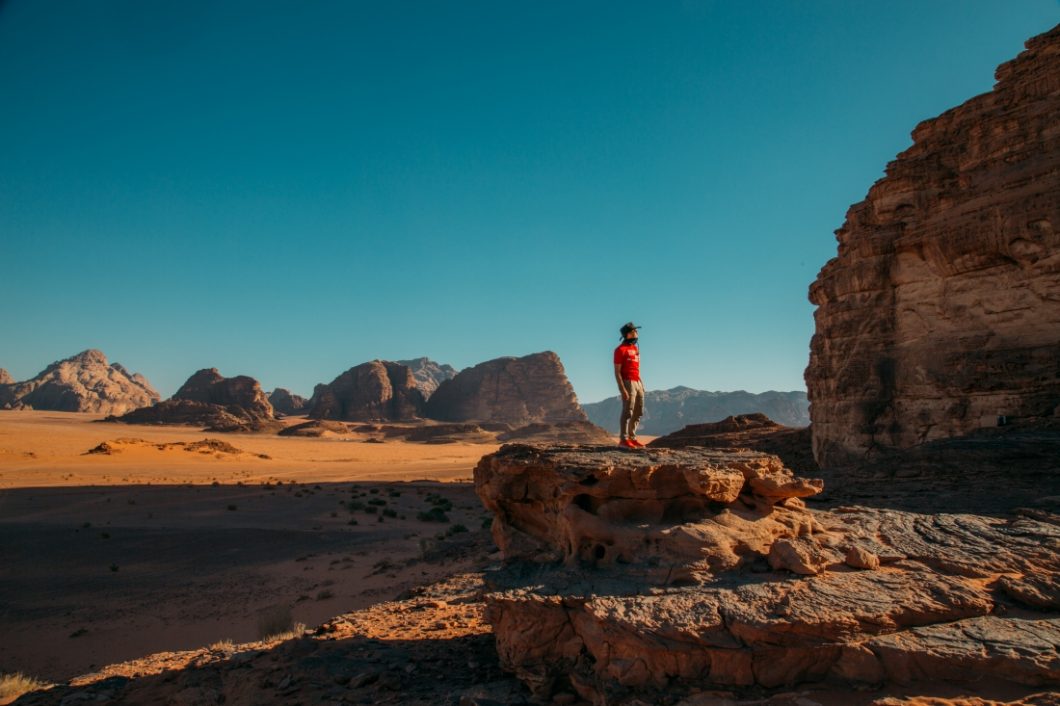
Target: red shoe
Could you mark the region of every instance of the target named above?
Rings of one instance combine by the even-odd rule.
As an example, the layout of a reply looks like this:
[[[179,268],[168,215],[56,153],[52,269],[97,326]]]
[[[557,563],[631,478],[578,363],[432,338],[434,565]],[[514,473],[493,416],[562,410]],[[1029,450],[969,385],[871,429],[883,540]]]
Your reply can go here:
[[[635,446],[633,447],[639,448],[643,448],[646,446],[645,445],[635,438],[631,438],[633,439],[629,439],[629,442]]]
[[[638,448],[636,443],[630,440],[626,439],[621,439],[618,445],[624,448]]]

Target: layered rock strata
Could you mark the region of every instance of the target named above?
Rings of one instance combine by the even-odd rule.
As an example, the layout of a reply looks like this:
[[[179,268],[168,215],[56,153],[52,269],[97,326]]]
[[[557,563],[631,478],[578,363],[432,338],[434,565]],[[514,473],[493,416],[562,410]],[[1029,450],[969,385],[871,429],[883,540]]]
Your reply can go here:
[[[799,500],[820,490],[818,482],[793,477],[775,457],[755,452],[695,449],[625,452],[609,448],[532,448],[510,444],[479,462],[475,488],[494,516],[493,534],[506,564],[490,576],[491,591],[485,598],[502,665],[516,674],[540,700],[572,689],[595,704],[670,703],[702,689],[785,688],[808,681],[858,687],[948,679],[959,681],[998,680],[1031,689],[1060,682],[1060,517],[1048,514],[999,519],[968,515],[929,515],[851,507],[835,512],[811,511]]]
[[[349,421],[404,420],[420,417],[423,412],[424,398],[410,369],[403,365],[389,361],[374,360],[351,368],[326,385],[317,385],[309,405],[308,417],[316,419],[328,419]]]
[[[489,421],[523,425],[538,422],[553,423],[557,422],[588,421],[578,402],[558,356],[552,352],[541,352],[519,358],[508,357],[491,360],[462,371],[453,378],[442,383],[428,401],[425,408],[426,417],[443,421]]]
[[[1060,399],[1060,162],[1060,26],[1027,42],[1025,52],[997,69],[994,89],[915,127],[912,146],[887,166],[886,176],[871,187],[865,200],[851,207],[837,235],[839,254],[825,265],[810,289],[810,299],[817,307],[809,366],[806,371],[816,457],[825,466],[843,465],[887,449],[902,449],[1007,422],[1056,417]]]
[[[12,381],[5,370],[0,377],[0,408],[22,408],[103,414],[119,414],[157,402],[161,397],[144,376],[130,372],[118,363],[111,364],[100,350],[89,349],[69,358],[54,362],[32,379],[21,382]]]
[[[191,376],[171,398],[152,406],[138,409],[120,416],[107,417],[106,421],[139,424],[182,425],[202,426],[211,431],[274,431],[279,428],[270,402],[257,381],[249,376],[224,377],[214,368],[199,370]]]

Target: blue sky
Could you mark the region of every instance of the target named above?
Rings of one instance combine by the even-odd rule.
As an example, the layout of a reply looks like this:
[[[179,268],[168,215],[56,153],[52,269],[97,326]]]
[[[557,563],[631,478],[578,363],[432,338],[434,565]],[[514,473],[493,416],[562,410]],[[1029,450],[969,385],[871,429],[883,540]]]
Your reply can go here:
[[[1060,23],[1057,0],[1000,0],[581,2],[182,2],[9,0],[0,4],[0,365],[23,380],[53,361],[92,346],[147,377],[167,396],[198,368],[211,367],[305,394],[358,362],[424,356],[462,368],[497,356],[556,350],[583,402],[614,395],[610,358],[621,323],[641,322],[643,370],[649,390],[683,385],[714,390],[800,389],[814,323],[806,289],[835,250],[833,232],[897,153],[909,146],[914,125],[991,88],[995,65],[1018,54],[1025,40]]]

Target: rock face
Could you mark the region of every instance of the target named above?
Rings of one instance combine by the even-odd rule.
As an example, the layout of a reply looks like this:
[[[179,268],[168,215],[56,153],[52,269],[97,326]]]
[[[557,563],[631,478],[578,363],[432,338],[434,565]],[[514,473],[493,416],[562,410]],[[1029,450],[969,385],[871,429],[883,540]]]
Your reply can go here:
[[[317,385],[309,405],[308,417],[316,419],[328,419],[352,421],[391,420],[413,419],[422,415],[424,406],[424,398],[410,369],[404,365],[388,361],[375,360],[354,367],[338,376],[328,385]]]
[[[15,382],[14,378],[12,377],[6,369],[0,368],[0,385],[4,385],[11,384]]]
[[[428,401],[425,408],[426,416],[443,421],[489,421],[523,425],[538,422],[553,422],[588,421],[578,402],[558,356],[552,352],[542,352],[519,358],[508,357],[491,360],[462,371],[453,378],[442,383]]]
[[[1060,26],[1027,42],[1027,51],[997,69],[994,89],[916,127],[912,146],[887,166],[886,176],[871,187],[865,200],[851,207],[838,234],[838,256],[825,265],[810,289],[810,299],[818,308],[806,379],[810,397],[814,447],[817,458],[825,467],[853,462],[880,451],[905,448],[999,424],[999,417],[1022,421],[1056,417],[1060,395],[1060,130]]]
[[[819,469],[813,457],[811,431],[809,427],[796,429],[778,424],[763,414],[734,415],[715,423],[689,425],[680,430],[654,440],[648,446],[663,448],[683,448],[692,446],[721,449],[745,448],[776,455],[786,466],[797,473],[806,474],[817,473]]]
[[[269,401],[276,413],[287,415],[293,415],[304,414],[308,409],[308,400],[298,395],[293,394],[288,390],[284,388],[275,388],[268,396]]]
[[[951,680],[969,685],[985,679],[1025,686],[1025,694],[1060,679],[1060,517],[1047,512],[1003,519],[966,515],[929,515],[851,507],[833,513],[809,510],[801,499],[821,491],[820,482],[793,477],[775,457],[747,450],[666,449],[631,452],[610,448],[541,448],[509,445],[482,460],[475,471],[476,491],[494,515],[493,535],[504,556],[504,567],[491,573],[485,601],[502,665],[517,675],[542,702],[572,690],[593,704],[672,703],[702,690],[779,689],[811,681],[859,687]]]
[[[426,357],[416,359],[396,361],[399,364],[408,367],[411,371],[418,387],[423,394],[424,399],[428,399],[437,389],[441,383],[456,376],[457,372],[451,365],[437,363]]]
[[[692,424],[715,422],[734,415],[764,414],[782,424],[794,427],[803,427],[809,424],[809,403],[805,392],[799,391],[782,392],[769,391],[758,394],[741,391],[727,392],[705,391],[680,386],[667,390],[651,390],[646,393],[645,413],[639,428],[640,433],[651,435],[666,435]],[[621,409],[621,398],[615,396],[601,401],[582,405],[589,419],[594,423],[617,435]]]
[[[27,407],[35,409],[104,414],[118,414],[157,402],[161,396],[142,375],[130,373],[118,363],[110,364],[100,350],[90,349],[69,358],[53,363],[32,379],[22,382],[13,382],[4,370],[3,375],[9,382],[0,381],[0,408],[12,408]]]
[[[216,368],[197,370],[170,399],[150,407],[141,408],[117,417],[108,417],[106,421],[140,424],[171,424],[203,426],[212,431],[271,431],[278,428],[273,409],[267,397],[256,380],[248,376],[222,377]]]

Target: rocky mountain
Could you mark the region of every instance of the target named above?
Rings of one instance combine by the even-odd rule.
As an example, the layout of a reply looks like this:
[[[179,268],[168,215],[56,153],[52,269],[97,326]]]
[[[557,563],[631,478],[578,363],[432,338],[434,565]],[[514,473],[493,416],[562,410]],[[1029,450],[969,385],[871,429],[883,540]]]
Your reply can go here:
[[[269,401],[275,412],[286,415],[293,415],[304,414],[308,409],[308,399],[295,394],[284,388],[275,388],[268,396]]]
[[[130,373],[118,363],[110,364],[100,350],[89,349],[69,358],[52,363],[34,378],[21,382],[14,382],[4,370],[3,377],[7,382],[0,381],[0,408],[21,408],[106,414],[120,414],[136,408],[153,404],[160,399],[160,395],[142,375]]]
[[[505,357],[488,361],[462,371],[451,379],[443,382],[426,403],[425,412],[427,417],[443,421],[479,421],[502,422],[518,425],[542,422],[588,421],[579,404],[558,356],[554,352],[547,351],[520,357]]]
[[[394,420],[412,419],[423,415],[424,398],[411,371],[407,366],[389,361],[374,360],[351,368],[337,377],[329,384],[318,384],[310,401],[308,414],[309,418],[353,421]]]
[[[170,399],[152,406],[135,410],[120,416],[109,416],[106,421],[140,424],[169,424],[203,426],[212,431],[272,431],[280,426],[275,420],[272,406],[257,380],[248,376],[223,377],[216,368],[200,370],[193,374]]]
[[[457,372],[452,366],[435,362],[426,357],[416,359],[395,361],[400,365],[404,365],[411,370],[417,385],[426,399],[430,397],[441,383],[456,376]]]
[[[1060,376],[1057,365],[1060,348],[1060,126],[1060,26],[1027,42],[1026,51],[997,69],[994,89],[915,127],[913,145],[887,166],[886,176],[871,187],[864,201],[853,205],[837,235],[839,253],[822,268],[808,295],[817,308],[810,360],[805,376],[809,392],[815,454],[824,466],[839,465],[1007,423],[1031,424],[1060,416]]]
[[[12,377],[6,369],[0,368],[0,385],[11,384],[15,382],[14,378]]]
[[[715,422],[732,415],[761,413],[786,426],[800,427],[809,425],[808,402],[806,393],[799,391],[784,392],[770,391],[757,394],[743,391],[726,392],[702,391],[682,386],[670,389],[647,391],[645,398],[645,412],[639,428],[640,433],[648,435],[662,435],[671,433],[689,424]],[[582,405],[589,420],[613,433],[618,433],[621,410],[621,398],[616,396],[597,402]]]

